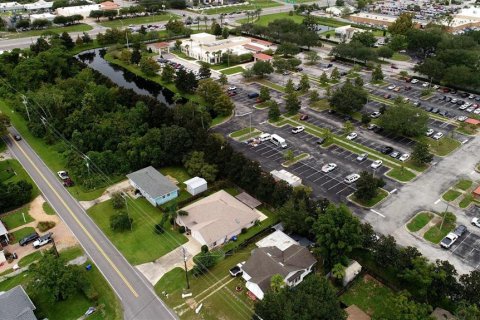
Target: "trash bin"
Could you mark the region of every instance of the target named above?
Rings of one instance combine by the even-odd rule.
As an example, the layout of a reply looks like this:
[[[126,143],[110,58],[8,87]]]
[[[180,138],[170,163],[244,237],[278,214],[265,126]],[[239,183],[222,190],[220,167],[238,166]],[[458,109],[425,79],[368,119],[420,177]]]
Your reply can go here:
[[[88,271],[92,269],[92,265],[90,264],[89,263],[86,267],[87,272]]]

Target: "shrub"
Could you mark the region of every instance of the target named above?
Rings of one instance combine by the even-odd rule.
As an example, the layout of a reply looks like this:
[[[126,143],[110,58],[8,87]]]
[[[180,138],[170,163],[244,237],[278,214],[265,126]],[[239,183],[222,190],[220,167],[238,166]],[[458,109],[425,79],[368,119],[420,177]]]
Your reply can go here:
[[[55,227],[56,223],[52,221],[42,221],[37,224],[37,228],[40,232],[44,232]]]
[[[133,219],[130,218],[127,213],[122,212],[122,213],[117,214],[110,217],[110,226],[113,231],[122,232],[128,230],[132,228]]]
[[[163,224],[161,223],[157,223],[159,224],[156,224],[154,228],[154,232],[157,234],[163,234],[165,230],[164,231]]]
[[[179,233],[182,234],[186,232],[186,228],[184,226],[180,226],[179,229]]]
[[[210,250],[209,249],[207,245],[202,245],[201,247],[201,251],[202,253],[206,253]]]
[[[125,201],[121,194],[122,193],[116,192],[112,194],[112,205],[114,209],[121,209],[125,207]]]
[[[98,292],[92,284],[87,280],[81,282],[80,288],[83,293],[88,300],[93,301],[97,301],[99,296],[99,294]]]
[[[241,230],[241,234],[245,234],[247,232],[247,228],[242,228]]]

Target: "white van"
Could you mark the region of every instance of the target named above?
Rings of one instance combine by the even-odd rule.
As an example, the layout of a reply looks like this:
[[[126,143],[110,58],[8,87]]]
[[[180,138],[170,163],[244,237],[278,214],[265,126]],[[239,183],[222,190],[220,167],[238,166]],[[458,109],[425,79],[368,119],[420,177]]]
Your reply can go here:
[[[259,140],[262,142],[267,141],[271,139],[271,135],[268,133],[263,133],[259,136]]]
[[[270,141],[275,144],[275,145],[280,146],[283,148],[287,148],[287,144],[285,139],[284,139],[278,135],[274,134],[272,134],[270,138]]]

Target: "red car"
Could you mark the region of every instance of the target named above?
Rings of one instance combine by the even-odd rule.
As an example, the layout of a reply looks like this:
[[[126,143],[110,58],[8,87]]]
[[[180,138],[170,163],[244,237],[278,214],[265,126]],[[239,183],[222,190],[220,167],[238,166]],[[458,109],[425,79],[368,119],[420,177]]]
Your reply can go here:
[[[229,94],[227,95],[231,97],[236,95],[237,93],[234,91],[230,91],[226,94]]]
[[[263,102],[264,101],[260,98],[257,98],[255,102],[256,103],[258,104]]]
[[[450,89],[448,88],[443,88],[443,92],[446,93],[450,92]]]
[[[300,120],[304,121],[308,119],[310,117],[308,115],[304,114],[303,113],[300,117]]]
[[[70,187],[74,185],[74,182],[70,179],[72,178],[68,178],[64,180],[63,183],[64,187]]]

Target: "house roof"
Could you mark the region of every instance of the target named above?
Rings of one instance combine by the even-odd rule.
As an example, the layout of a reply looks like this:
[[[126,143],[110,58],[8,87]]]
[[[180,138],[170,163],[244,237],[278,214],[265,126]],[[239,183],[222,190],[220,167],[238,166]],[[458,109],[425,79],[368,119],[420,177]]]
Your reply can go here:
[[[253,43],[257,43],[261,45],[268,46],[272,45],[272,42],[271,42],[264,40],[255,38],[251,38],[251,42]]]
[[[0,319],[9,320],[37,320],[37,319],[33,312],[36,308],[25,291],[21,285],[19,285],[5,292],[0,293]]]
[[[257,242],[256,243],[257,247],[276,247],[281,250],[285,250],[293,244],[298,244],[298,242],[293,239],[289,236],[283,232],[279,230],[277,230],[266,237]]]
[[[209,244],[220,239],[224,238],[258,219],[260,215],[250,208],[225,191],[221,190],[211,195],[195,202],[181,209],[187,211],[189,215],[181,216],[177,218],[189,229],[200,233],[205,242]]]
[[[100,3],[101,8],[104,10],[114,10],[119,8],[119,5],[111,1],[107,1]]]
[[[184,184],[192,188],[196,188],[205,185],[207,185],[207,181],[205,179],[198,177],[194,177],[184,182]]]
[[[467,123],[475,125],[479,125],[480,123],[480,121],[476,119],[471,118],[467,118],[469,119],[465,120],[465,123]]]
[[[169,180],[158,171],[151,166],[150,166],[129,174],[126,176],[131,180],[144,192],[154,199],[158,197],[180,189],[176,186]]]
[[[370,320],[371,318],[370,316],[358,307],[355,305],[351,305],[345,309],[345,311],[347,314],[348,315],[347,320]]]
[[[162,49],[163,48],[167,48],[171,45],[170,44],[169,42],[155,42],[157,43],[152,43],[147,46],[152,46],[156,48]]]
[[[480,184],[472,193],[476,195],[480,195]]]
[[[250,44],[245,44],[242,46],[246,49],[257,52],[263,51],[263,47],[262,49],[261,47]]]
[[[249,281],[255,283],[265,292],[270,288],[270,278],[277,273],[285,277],[292,272],[299,273],[297,272],[308,268],[317,262],[316,261],[312,254],[304,247],[294,244],[283,251],[275,247],[266,247],[254,249],[250,258],[244,265],[242,268],[244,272],[248,274],[251,278]],[[292,280],[298,274],[294,274],[287,280]]]
[[[8,232],[6,228],[2,222],[1,220],[0,222],[0,235],[4,235],[9,233]]]
[[[248,206],[249,207],[253,209],[261,205],[262,203],[258,200],[247,193],[245,192],[243,192],[238,195],[234,197],[237,199]]]
[[[273,57],[269,55],[262,53],[256,53],[255,55],[254,53],[254,58],[258,60],[267,61],[269,61],[274,58]]]

